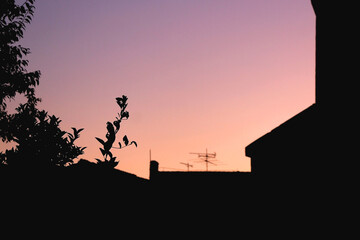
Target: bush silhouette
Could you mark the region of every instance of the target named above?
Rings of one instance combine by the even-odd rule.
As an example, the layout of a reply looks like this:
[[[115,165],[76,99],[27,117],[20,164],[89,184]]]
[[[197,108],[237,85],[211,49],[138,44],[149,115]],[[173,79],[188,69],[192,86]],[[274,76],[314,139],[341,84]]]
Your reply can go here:
[[[35,102],[29,102],[22,104],[16,109],[17,113],[9,116],[10,120],[8,125],[9,138],[7,139],[18,143],[17,147],[7,151],[1,155],[2,162],[10,166],[28,166],[41,168],[45,167],[66,166],[73,163],[73,160],[78,156],[83,153],[84,148],[79,147],[74,145],[74,141],[79,138],[79,134],[83,129],[78,130],[73,127],[73,133],[69,133],[62,131],[59,127],[61,120],[54,115],[50,116],[47,112],[43,110],[41,111],[36,108],[36,99]]]

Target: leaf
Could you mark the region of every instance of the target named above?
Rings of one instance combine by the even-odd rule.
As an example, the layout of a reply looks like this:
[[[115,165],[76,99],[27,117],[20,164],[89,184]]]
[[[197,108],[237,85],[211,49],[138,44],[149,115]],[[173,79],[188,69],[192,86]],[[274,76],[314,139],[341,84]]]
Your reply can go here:
[[[123,141],[126,146],[128,145],[129,141],[126,135],[123,137]]]
[[[103,161],[97,158],[94,159],[97,160],[98,163],[101,163]]]
[[[75,138],[74,137],[71,133],[67,133],[69,137],[71,140]]]
[[[122,111],[121,118],[129,119],[127,118],[129,118],[129,112],[127,111],[123,112]]]
[[[123,106],[123,99],[119,97],[116,98],[117,103],[121,109]]]
[[[80,137],[79,133],[85,129],[83,128],[82,128],[78,130],[76,128],[72,127],[73,131],[74,131],[74,135],[75,139],[79,138]]]
[[[130,144],[130,145],[133,144],[137,147],[137,143],[134,141],[133,140]]]
[[[103,145],[106,143],[101,139],[96,137],[95,136],[96,140],[97,140]]]
[[[25,3],[25,4],[28,9],[32,7],[31,6],[30,3],[26,2]]]
[[[122,97],[124,103],[126,103],[128,99],[128,97],[124,95]]]
[[[101,148],[99,148],[103,156],[106,154],[105,150]]]
[[[109,162],[115,162],[116,158],[117,157],[112,157]]]
[[[88,147],[83,147],[79,150],[83,151]]]
[[[119,145],[120,150],[122,147],[121,142],[118,143]]]
[[[122,97],[117,97],[116,99],[117,103],[119,106],[119,107],[123,109],[126,108],[127,104],[126,103],[128,99],[127,96],[123,95]]]
[[[113,124],[116,128],[116,131],[118,131],[120,127],[120,120],[116,120],[118,121],[114,121]]]

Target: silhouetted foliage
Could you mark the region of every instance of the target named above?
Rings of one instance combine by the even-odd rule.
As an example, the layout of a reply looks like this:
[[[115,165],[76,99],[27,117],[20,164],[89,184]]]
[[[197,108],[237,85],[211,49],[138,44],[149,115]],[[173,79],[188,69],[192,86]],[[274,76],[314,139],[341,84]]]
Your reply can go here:
[[[120,142],[118,142],[119,147],[112,147],[116,139],[116,135],[120,129],[120,125],[123,120],[128,120],[129,116],[129,112],[125,110],[128,104],[127,101],[128,100],[127,96],[123,95],[122,97],[117,97],[116,100],[120,108],[120,112],[113,123],[109,122],[106,123],[107,132],[106,136],[107,140],[105,141],[101,139],[96,137],[97,141],[98,141],[104,146],[100,150],[105,160],[96,159],[98,162],[98,164],[102,164],[108,166],[112,168],[117,166],[118,162],[111,152],[111,148],[120,149],[129,146],[133,144],[137,147],[137,143],[134,141],[129,142],[128,138],[125,134],[123,137],[123,144]]]
[[[1,0],[0,3],[0,118],[0,137],[3,142],[14,142],[18,144],[10,150],[0,153],[0,165],[28,167],[39,167],[66,166],[72,163],[75,158],[83,153],[84,148],[74,145],[74,141],[79,138],[79,134],[83,129],[78,130],[73,127],[73,134],[61,130],[59,126],[61,120],[53,115],[51,117],[46,111],[37,109],[37,104],[41,100],[35,97],[35,88],[39,83],[40,71],[27,72],[26,68],[29,61],[22,58],[29,54],[30,50],[19,45],[13,45],[23,37],[26,23],[30,23],[34,12],[34,0],[27,0],[21,5],[17,5],[14,0]],[[14,99],[17,94],[24,94],[27,99],[26,104],[20,104],[16,109],[16,113],[10,115],[7,111],[6,100]]]
[[[9,166],[13,165],[17,165],[25,166],[30,165],[33,167],[42,167],[65,166],[72,164],[74,159],[81,154],[83,154],[84,147],[82,148],[74,145],[74,141],[80,137],[79,133],[84,130],[72,128],[74,133],[69,133],[62,131],[59,127],[61,120],[57,117],[53,115],[50,116],[47,112],[43,110],[41,111],[36,108],[37,101],[35,98],[34,102],[29,102],[22,104],[16,109],[17,113],[8,116],[9,125],[7,123],[7,141],[12,141],[17,142],[18,146],[1,154],[1,161]]]
[[[26,68],[29,61],[22,59],[30,53],[30,49],[19,45],[13,45],[23,37],[26,24],[31,22],[34,11],[34,0],[28,0],[20,6],[16,5],[14,0],[1,0],[0,3],[0,78],[0,111],[6,111],[6,99],[13,99],[17,93],[23,94],[27,97],[34,97],[34,89],[39,83],[40,71],[27,72]]]

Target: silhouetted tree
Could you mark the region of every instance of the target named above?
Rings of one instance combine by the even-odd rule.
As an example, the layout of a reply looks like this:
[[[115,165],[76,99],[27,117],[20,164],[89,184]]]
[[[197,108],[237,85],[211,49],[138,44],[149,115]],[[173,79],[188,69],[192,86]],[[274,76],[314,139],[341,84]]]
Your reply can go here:
[[[125,134],[123,137],[123,144],[118,141],[119,147],[113,147],[113,143],[114,143],[116,139],[116,135],[120,129],[120,125],[123,120],[127,120],[129,117],[129,112],[125,110],[128,104],[127,101],[128,100],[127,96],[123,95],[122,97],[117,97],[116,100],[120,108],[120,112],[113,123],[109,122],[106,123],[107,132],[106,137],[106,141],[96,137],[96,139],[104,146],[100,150],[105,160],[96,159],[99,164],[105,165],[111,168],[117,166],[118,162],[111,152],[111,148],[120,149],[129,146],[133,144],[137,147],[137,143],[134,141],[129,142],[128,138]]]
[[[34,0],[28,0],[20,6],[16,5],[14,0],[1,0],[0,3],[0,80],[0,111],[6,111],[6,104],[5,100],[15,98],[16,93],[25,94],[26,98],[34,97],[34,87],[39,84],[40,71],[27,72],[26,68],[29,61],[22,58],[30,54],[30,49],[19,45],[15,45],[23,36],[26,24],[31,22],[34,11]]]
[[[34,11],[34,0],[27,0],[21,5],[17,5],[14,0],[0,0],[0,126],[0,137],[3,142],[15,142],[18,146],[0,153],[0,165],[35,167],[66,166],[72,163],[75,158],[83,153],[84,148],[79,147],[74,145],[74,141],[79,138],[79,134],[83,129],[78,130],[73,127],[73,134],[62,131],[59,127],[61,120],[53,115],[51,116],[44,110],[41,111],[37,109],[37,103],[41,100],[35,97],[35,88],[39,83],[40,71],[28,72],[26,68],[28,64],[28,60],[22,59],[29,54],[30,50],[19,45],[15,45],[23,36],[25,25],[31,22]],[[17,94],[24,94],[27,99],[27,103],[19,105],[14,114],[8,114],[7,109],[6,100],[14,99]]]

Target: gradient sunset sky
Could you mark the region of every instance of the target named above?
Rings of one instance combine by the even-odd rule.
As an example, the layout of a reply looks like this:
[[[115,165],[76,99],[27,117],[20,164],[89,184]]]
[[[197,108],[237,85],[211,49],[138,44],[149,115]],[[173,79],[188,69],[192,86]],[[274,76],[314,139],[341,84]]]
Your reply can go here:
[[[100,0],[37,0],[33,21],[27,28],[21,44],[31,49],[29,70],[41,70],[42,74],[36,93],[43,101],[39,107],[62,119],[61,129],[71,132],[71,127],[85,128],[76,144],[87,148],[81,157],[91,161],[102,157],[95,137],[105,138],[107,121],[113,121],[119,109],[114,98],[124,95],[128,95],[130,118],[122,123],[118,141],[124,134],[138,143],[138,148],[132,147],[112,151],[120,162],[117,168],[148,179],[149,173],[149,149],[152,149],[152,158],[160,163],[160,169],[166,168],[187,170],[180,162],[189,162],[195,166],[190,170],[205,170],[205,165],[191,161],[196,157],[188,152],[216,152],[220,165],[209,166],[209,170],[250,171],[250,159],[245,156],[245,147],[250,143],[309,106],[315,101],[315,16],[309,0]]]

